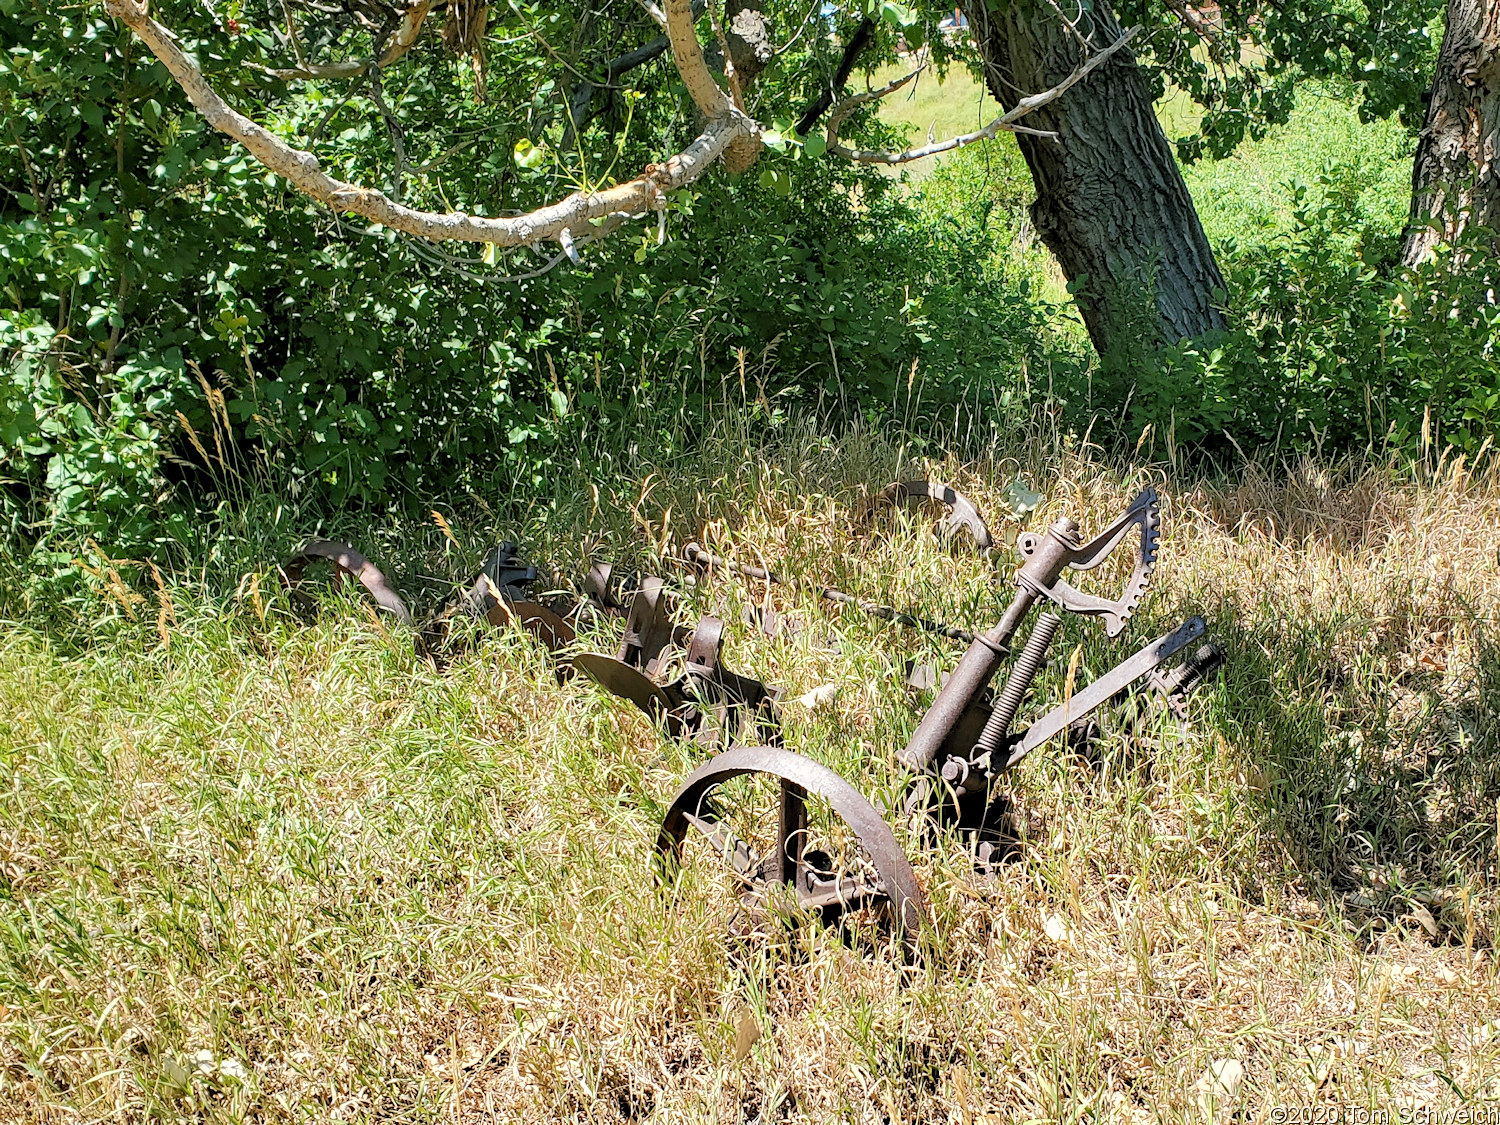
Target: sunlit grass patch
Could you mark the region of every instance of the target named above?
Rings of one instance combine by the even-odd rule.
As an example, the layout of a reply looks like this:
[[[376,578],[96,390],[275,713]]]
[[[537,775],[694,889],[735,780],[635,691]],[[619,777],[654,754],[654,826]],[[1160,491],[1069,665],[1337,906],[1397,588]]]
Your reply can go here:
[[[559,480],[556,504],[506,525],[451,511],[452,541],[436,526],[344,525],[414,603],[431,607],[499,535],[516,536],[563,581],[602,557],[676,573],[659,557],[692,538],[727,554],[966,626],[990,623],[1007,597],[1012,560],[941,545],[917,517],[861,522],[867,496],[893,478],[935,475],[972,496],[1002,539],[1066,513],[1099,527],[1149,483],[1167,502],[1162,561],[1143,613],[1119,645],[1071,620],[1056,651],[1091,675],[1193,612],[1231,649],[1225,678],[1202,695],[1191,734],[1157,724],[1104,738],[1087,756],[1049,745],[1005,781],[1022,841],[1015,859],[984,880],[952,837],[926,844],[900,826],[937,922],[915,962],[813,926],[736,937],[726,926],[727,883],[701,860],[659,888],[649,862],[661,811],[702,750],[664,739],[641,714],[579,677],[560,683],[540,647],[516,631],[479,631],[441,672],[414,654],[410,634],[337,597],[302,621],[278,589],[273,561],[313,528],[286,526],[221,546],[219,568],[165,575],[175,614],[165,634],[102,587],[70,604],[76,623],[21,611],[0,636],[0,1101],[7,1118],[271,1120],[1000,1120],[1081,1116],[1201,1121],[1209,1096],[1255,1111],[1268,1104],[1452,1105],[1496,1093],[1496,653],[1500,483],[1455,464],[1244,466],[1229,477],[1102,461],[1048,442],[924,460],[894,438],[858,431],[836,442],[805,427],[764,445],[726,426],[693,455],[634,467],[599,490]],[[926,700],[902,684],[907,660],[955,661],[957,647],[823,604],[807,589],[772,595],[805,629],[772,639],[741,623],[739,608],[765,591],[737,581],[684,591],[684,616],[717,611],[731,624],[726,661],[797,696],[835,684],[833,698],[784,708],[787,746],[839,770],[868,795],[897,792],[894,762]],[[1046,495],[1037,512],[1006,518],[1006,488],[1018,478]],[[1027,714],[1064,691],[1054,668]],[[610,650],[617,626],[602,623],[584,641]]]

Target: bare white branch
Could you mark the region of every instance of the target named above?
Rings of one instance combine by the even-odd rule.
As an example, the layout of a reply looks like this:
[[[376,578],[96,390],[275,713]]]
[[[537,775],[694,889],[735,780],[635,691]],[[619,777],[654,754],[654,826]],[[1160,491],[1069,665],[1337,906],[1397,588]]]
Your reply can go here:
[[[416,41],[427,16],[435,5],[436,0],[418,0],[406,12],[393,35],[390,43],[379,59],[349,60],[324,64],[311,64],[304,60],[296,38],[294,24],[292,29],[294,52],[298,55],[299,64],[296,68],[280,69],[257,67],[264,72],[283,81],[312,80],[319,79],[332,80],[358,77],[370,71],[374,66],[388,67],[409,51]]]
[[[1138,26],[1127,30],[1113,43],[1092,55],[1059,84],[1043,92],[1021,98],[1014,107],[979,130],[946,140],[899,152],[880,150],[853,149],[838,142],[838,129],[850,112],[861,105],[888,95],[916,77],[921,68],[894,81],[882,88],[841,100],[831,110],[827,128],[827,151],[856,162],[899,165],[963,147],[981,140],[992,139],[1004,130],[1057,140],[1056,132],[1033,129],[1019,123],[1020,119],[1055,100],[1091,73],[1127,44],[1142,29]]]
[[[665,11],[666,26],[674,59],[688,91],[701,114],[710,121],[734,114],[735,108],[729,97],[714,79],[706,63],[694,26],[695,19],[690,0],[667,0]]]
[[[163,64],[208,123],[245,147],[256,159],[295,188],[337,210],[350,212],[404,233],[436,241],[464,241],[512,247],[559,239],[565,230],[584,230],[593,221],[660,210],[666,193],[695,181],[740,137],[758,137],[757,125],[732,105],[710,76],[694,33],[690,0],[669,0],[665,9],[674,57],[690,91],[705,109],[706,128],[686,149],[663,162],[649,165],[638,178],[600,191],[579,192],[521,215],[499,218],[422,211],[398,203],[380,191],[327,176],[314,153],[295,148],[228,105],[178,47],[174,33],[149,16],[146,0],[106,0],[106,10],[130,28]]]
[[[668,26],[666,16],[659,5],[651,0],[640,0],[641,5],[653,21],[665,31]]]

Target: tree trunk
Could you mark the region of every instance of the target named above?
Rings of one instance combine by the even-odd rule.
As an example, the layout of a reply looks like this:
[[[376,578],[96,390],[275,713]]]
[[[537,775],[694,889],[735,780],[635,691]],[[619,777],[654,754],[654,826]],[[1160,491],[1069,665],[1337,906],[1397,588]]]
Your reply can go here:
[[[1500,124],[1500,0],[1448,0],[1444,33],[1426,117],[1414,159],[1412,207],[1404,248],[1404,262],[1414,266],[1429,255],[1440,241],[1455,241],[1471,224],[1489,230],[1493,249],[1500,251]]]
[[[1026,127],[1058,133],[1058,139],[1016,134],[1038,195],[1030,210],[1034,226],[1074,287],[1075,299],[1099,355],[1128,362],[1139,352],[1225,328],[1225,318],[1214,294],[1225,285],[1168,142],[1156,118],[1147,84],[1129,48],[1125,48],[1072,90],[1023,119]],[[993,9],[983,0],[963,5],[983,58],[989,90],[1007,111],[1022,97],[1056,86],[1086,58],[1076,34],[1061,22],[1055,7],[1032,0],[1012,0]],[[1096,0],[1076,26],[1097,51],[1120,37],[1121,28],[1103,0]]]

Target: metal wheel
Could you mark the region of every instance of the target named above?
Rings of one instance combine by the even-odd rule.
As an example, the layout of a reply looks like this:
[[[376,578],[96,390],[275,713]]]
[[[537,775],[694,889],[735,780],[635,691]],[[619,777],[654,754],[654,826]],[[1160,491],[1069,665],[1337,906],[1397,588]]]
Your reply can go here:
[[[667,874],[693,856],[700,861],[726,863],[733,893],[725,894],[725,913],[745,915],[754,923],[809,914],[833,921],[889,923],[909,945],[915,941],[928,906],[910,864],[885,820],[856,789],[832,770],[783,748],[738,747],[720,754],[693,772],[674,797],[655,844],[660,869]]]

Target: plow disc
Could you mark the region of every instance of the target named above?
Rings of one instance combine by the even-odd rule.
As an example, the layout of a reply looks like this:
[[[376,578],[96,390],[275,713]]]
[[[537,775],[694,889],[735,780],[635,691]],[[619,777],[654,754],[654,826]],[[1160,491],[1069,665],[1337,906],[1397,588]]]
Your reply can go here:
[[[586,653],[575,656],[573,665],[614,695],[629,700],[655,721],[664,721],[671,736],[691,738],[710,746],[722,736],[731,742],[751,728],[764,738],[780,741],[779,718],[776,706],[780,693],[762,682],[729,670],[721,660],[725,639],[722,619],[703,616],[692,630],[673,622],[667,589],[661,577],[645,577],[633,597],[622,640],[616,655]],[[682,672],[673,678],[674,657],[680,657]]]

